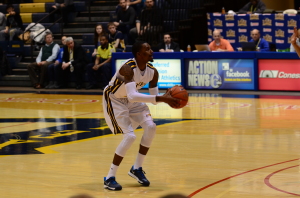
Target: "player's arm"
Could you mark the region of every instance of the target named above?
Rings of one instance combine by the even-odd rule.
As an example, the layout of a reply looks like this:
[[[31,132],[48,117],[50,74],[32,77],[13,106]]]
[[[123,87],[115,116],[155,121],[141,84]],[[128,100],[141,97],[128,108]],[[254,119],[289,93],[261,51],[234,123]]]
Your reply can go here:
[[[134,73],[130,66],[126,64],[124,64],[119,71],[120,75],[124,76],[125,87],[126,89],[127,97],[130,102],[138,102],[155,103],[156,101],[156,96],[152,95],[148,95],[142,94],[137,92],[136,87],[136,83],[133,79]]]
[[[120,72],[119,70],[120,75],[124,76],[125,86],[128,100],[131,102],[143,102],[156,104],[154,103],[159,102],[164,102],[168,104],[172,107],[176,107],[179,105],[178,100],[171,97],[170,94],[167,96],[165,96],[166,94],[162,96],[152,95],[148,95],[142,94],[137,92],[136,87],[136,82],[133,81],[133,77],[134,73],[131,68],[130,66],[125,64],[121,67]],[[156,81],[153,77],[153,79],[150,84],[151,88],[154,84],[157,88],[158,77],[158,73],[156,70],[157,74]]]
[[[291,43],[293,46],[295,50],[299,57],[300,57],[300,47],[298,46],[296,42],[298,37],[298,32],[297,27],[294,27],[294,32],[291,38]]]

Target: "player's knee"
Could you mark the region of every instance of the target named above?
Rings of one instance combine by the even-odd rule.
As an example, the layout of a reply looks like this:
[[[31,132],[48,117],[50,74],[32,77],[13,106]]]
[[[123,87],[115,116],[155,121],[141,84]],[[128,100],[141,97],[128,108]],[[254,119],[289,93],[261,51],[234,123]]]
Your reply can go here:
[[[156,124],[154,123],[152,123],[147,126],[148,130],[147,131],[150,135],[154,136],[156,132]]]
[[[148,124],[146,128],[141,141],[141,145],[142,145],[149,148],[151,145],[156,133],[156,124],[154,123],[150,123],[152,124]]]
[[[122,157],[124,157],[127,151],[131,146],[135,140],[136,138],[135,134],[132,132],[128,133],[123,134],[123,139],[121,143],[119,145],[116,150],[116,154],[117,154]]]
[[[125,142],[132,143],[135,141],[136,137],[136,135],[132,132],[128,133],[126,133],[122,136],[124,136],[123,140],[124,138]]]

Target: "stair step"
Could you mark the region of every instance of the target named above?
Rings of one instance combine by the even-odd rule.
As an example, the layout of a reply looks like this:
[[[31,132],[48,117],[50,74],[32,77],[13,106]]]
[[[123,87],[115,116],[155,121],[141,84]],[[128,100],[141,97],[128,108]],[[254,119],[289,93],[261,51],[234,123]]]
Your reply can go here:
[[[15,75],[19,75],[17,76],[22,75],[28,75],[28,70],[26,69],[12,69],[12,74]]]
[[[91,17],[91,21],[96,22],[106,22],[110,21],[110,17],[109,16],[107,17]],[[75,22],[86,22],[84,21],[88,22],[89,21],[89,17],[77,17],[76,19],[75,17]]]
[[[93,1],[91,5],[94,6],[100,6],[105,4],[106,6],[110,5],[108,6],[115,6],[119,4],[119,1],[115,1],[111,0],[112,1]]]
[[[77,29],[73,28],[67,28],[69,29],[64,29],[64,33],[66,34],[73,33],[93,33],[95,28],[75,28]]]
[[[106,6],[91,6],[91,11],[102,11],[111,10],[115,10],[116,8],[117,3],[116,5]]]
[[[3,81],[4,80],[0,81],[0,86],[15,87],[30,87],[32,86],[30,81],[29,80],[23,81],[19,81],[11,80]]]
[[[28,81],[30,80],[29,75],[7,75],[3,77],[2,76],[2,81]]]
[[[109,10],[111,11],[92,11],[91,13],[87,12],[82,12],[80,15],[80,17],[90,17],[88,16],[95,17],[105,17],[110,16],[110,12],[114,10]]]

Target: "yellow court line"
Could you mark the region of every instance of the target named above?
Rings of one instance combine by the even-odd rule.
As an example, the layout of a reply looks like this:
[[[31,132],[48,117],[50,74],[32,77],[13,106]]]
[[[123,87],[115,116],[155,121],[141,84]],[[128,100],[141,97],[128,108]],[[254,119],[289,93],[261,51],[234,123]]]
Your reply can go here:
[[[51,148],[59,146],[69,145],[70,144],[82,142],[92,140],[103,138],[105,138],[109,136],[115,136],[114,134],[111,134],[107,135],[101,136],[89,138],[81,140],[74,141],[70,142],[63,143],[52,145],[47,146],[38,148],[35,148],[35,150],[39,151],[45,154],[58,153],[60,153],[51,149]]]
[[[222,193],[215,197],[215,198],[219,198],[226,194],[227,193],[238,187],[250,182],[259,178],[263,178],[266,176],[261,177],[263,176],[259,176],[257,177],[256,177],[252,179],[251,179],[239,184],[239,185],[234,186],[222,192]]]
[[[113,134],[108,134],[110,135],[101,136],[90,138],[85,139],[81,140],[75,141],[64,143],[52,145],[46,146],[45,147],[35,148],[35,150],[39,151],[45,154],[47,154],[60,153],[51,149],[51,148],[59,146],[69,145],[70,144],[82,142],[97,139],[104,138],[110,136],[116,136]],[[194,121],[192,120],[190,121],[182,121],[171,123],[164,124],[156,126],[158,127],[158,128],[172,125],[185,123]],[[106,127],[101,127],[96,129],[104,129],[109,127],[107,125]],[[135,130],[136,132],[144,130],[142,128],[140,129]]]

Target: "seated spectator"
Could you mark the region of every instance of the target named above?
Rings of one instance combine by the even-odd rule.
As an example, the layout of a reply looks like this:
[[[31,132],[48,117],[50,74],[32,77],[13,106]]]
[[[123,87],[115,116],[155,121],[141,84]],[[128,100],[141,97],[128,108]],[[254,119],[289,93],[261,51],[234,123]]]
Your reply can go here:
[[[34,41],[35,43],[36,49],[38,49],[40,48],[38,44],[42,44],[44,41],[45,36],[47,33],[51,33],[51,31],[50,30],[45,28],[42,24],[38,23],[30,23],[25,29],[25,31],[24,36],[22,33],[19,37],[20,39],[25,41],[29,40],[30,42],[30,39]],[[28,37],[26,39],[27,35]],[[29,32],[29,36],[28,35],[28,34]]]
[[[291,43],[293,46],[295,50],[295,51],[300,58],[300,47],[297,45],[296,40],[297,42],[297,38],[299,38],[299,34],[297,30],[297,27],[294,27],[294,31],[292,36],[291,37]]]
[[[5,41],[6,39],[6,32],[5,34],[6,26],[6,16],[2,13],[0,11],[0,41]]]
[[[221,38],[221,35],[219,30],[214,30],[213,35],[214,42],[213,40],[209,45],[210,50],[213,51],[221,51],[219,52],[228,51],[234,51],[234,50],[229,42],[225,39]]]
[[[9,35],[9,39],[10,41],[13,40],[18,39],[17,37],[21,34],[22,34],[24,30],[23,23],[22,19],[19,13],[14,11],[14,9],[13,5],[9,4],[11,5],[7,5],[6,9],[8,16],[7,15],[6,28],[5,33]]]
[[[57,11],[54,13],[57,13],[61,14],[63,22],[65,26],[69,23],[68,17],[71,12],[73,12],[74,8],[73,0],[55,0],[55,5],[54,5],[50,8],[49,13],[50,13],[55,10]],[[50,22],[55,22],[55,15],[53,12],[49,17]]]
[[[102,44],[100,44],[100,40],[101,36],[106,35],[107,35],[106,31],[104,30],[102,25],[101,24],[97,24],[99,25],[96,25],[94,33],[94,42],[95,48],[93,53],[92,54],[93,58],[94,57],[97,55],[97,51],[98,47]]]
[[[299,47],[300,45],[300,29],[297,30],[298,34],[298,37],[296,39],[296,43]],[[296,51],[293,45],[291,43],[290,48],[290,52],[296,52]]]
[[[58,84],[58,78],[59,74],[58,73],[58,68],[61,67],[62,63],[63,52],[63,48],[66,44],[66,43],[65,39],[68,37],[64,36],[63,35],[61,39],[63,47],[61,47],[56,59],[54,63],[49,65],[48,68],[48,76],[49,84],[44,88],[49,89],[56,89],[61,88],[61,85]]]
[[[265,39],[261,38],[260,39],[260,34],[259,30],[255,29],[251,31],[251,35],[252,39],[251,38],[250,42],[254,42],[256,45],[257,52],[258,51],[270,51],[269,44]]]
[[[128,43],[128,36],[130,29],[134,27],[135,23],[135,17],[136,17],[134,9],[131,7],[127,6],[126,1],[127,0],[119,0],[119,4],[121,8],[121,9],[118,10],[117,15],[116,21],[114,23],[118,30],[122,32],[124,36],[125,43]],[[132,43],[132,41],[129,42]]]
[[[141,12],[141,11],[143,8],[145,4],[145,0],[127,0],[127,2],[126,2],[128,6],[132,6],[133,7],[135,11],[137,16],[139,16]]]
[[[58,80],[61,87],[65,87],[67,84],[67,76],[74,71],[76,84],[76,89],[81,89],[83,84],[84,70],[85,66],[88,62],[85,50],[79,44],[75,43],[72,37],[68,37],[64,40],[66,41],[66,46],[63,47],[63,56],[62,60],[63,62],[61,67],[59,67],[58,72],[59,70],[59,75]]]
[[[115,52],[115,47],[114,49],[113,45],[108,43],[108,38],[106,35],[102,35],[100,39],[101,45],[98,47],[97,52],[97,56],[95,62],[87,65],[87,71],[89,84],[86,88],[86,89],[90,89],[97,88],[97,79],[99,79],[101,72],[102,74],[102,85],[101,89],[105,89],[106,84],[107,86],[111,78],[111,65],[110,63],[112,55],[112,52]]]
[[[164,42],[158,44],[159,53],[160,52],[179,52],[180,50],[180,48],[178,44],[172,41],[172,39],[170,35],[171,34],[165,33],[163,38]]]
[[[247,3],[244,7],[239,10],[239,12],[244,13],[262,12],[266,9],[266,5],[260,0],[249,0],[251,1]]]
[[[116,27],[114,23],[112,22],[108,23],[108,25],[109,35],[108,33],[109,40],[107,41],[113,45],[116,50],[116,52],[123,52],[125,49],[125,44],[122,32],[116,30]]]
[[[59,45],[53,42],[53,37],[52,33],[47,33],[45,37],[45,41],[46,43],[44,47],[42,47],[37,58],[36,57],[36,62],[29,64],[27,67],[29,75],[30,78],[34,88],[38,89],[43,88],[45,81],[48,66],[53,63],[53,62],[56,58],[59,51]],[[38,73],[35,72],[38,71]]]
[[[141,12],[141,13],[136,21],[136,27],[131,29],[130,31],[130,35],[133,40],[143,40],[147,41],[150,45],[157,45],[157,41],[159,40],[159,34],[161,33],[163,25],[163,18],[162,11],[154,6],[154,1],[152,0],[146,0],[145,3],[145,7]]]

